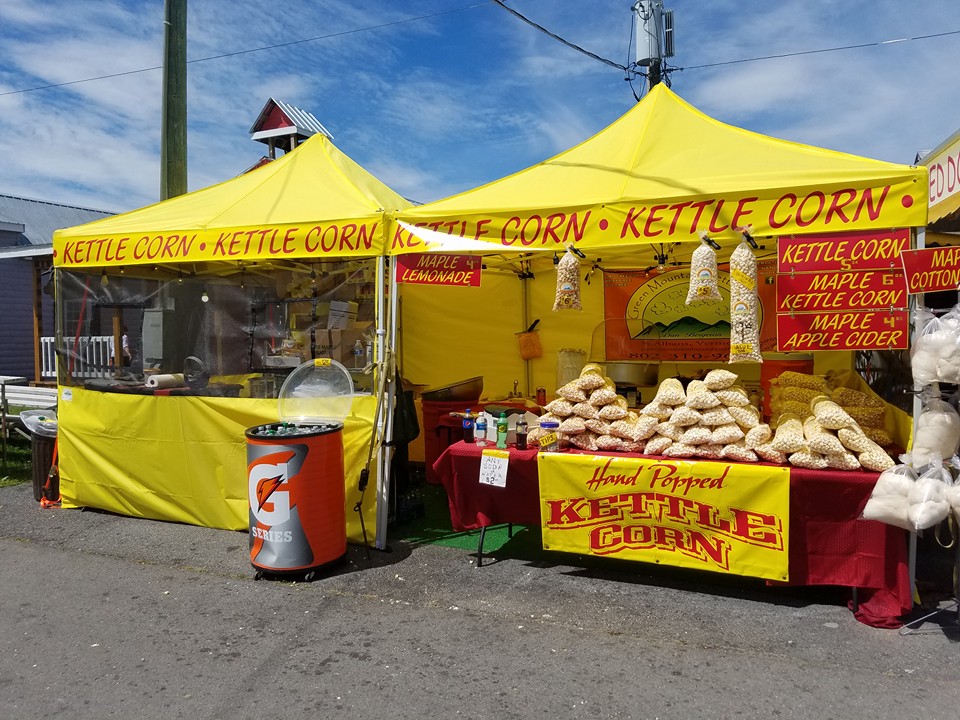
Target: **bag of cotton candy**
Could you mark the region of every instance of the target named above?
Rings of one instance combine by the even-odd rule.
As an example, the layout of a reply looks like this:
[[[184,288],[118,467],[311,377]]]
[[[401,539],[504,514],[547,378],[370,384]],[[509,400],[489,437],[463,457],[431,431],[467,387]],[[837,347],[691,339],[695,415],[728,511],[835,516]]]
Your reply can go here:
[[[960,443],[960,415],[954,407],[940,398],[938,390],[927,388],[921,396],[922,410],[917,418],[910,455],[910,464],[918,468],[928,465],[933,461],[934,455],[938,458],[950,458],[957,454]]]
[[[935,526],[949,515],[951,508],[948,498],[948,491],[953,483],[952,474],[936,457],[937,461],[921,474],[907,495],[907,517],[911,524],[911,529],[918,531]]]
[[[910,465],[899,464],[881,473],[862,512],[861,519],[875,520],[907,530],[913,530],[914,526],[908,517],[908,496],[917,481],[917,473]]]
[[[919,308],[914,319],[918,332],[911,350],[911,364],[914,381],[922,386],[937,382],[960,383],[960,309],[956,306],[947,313],[940,317],[933,316],[926,308]]]

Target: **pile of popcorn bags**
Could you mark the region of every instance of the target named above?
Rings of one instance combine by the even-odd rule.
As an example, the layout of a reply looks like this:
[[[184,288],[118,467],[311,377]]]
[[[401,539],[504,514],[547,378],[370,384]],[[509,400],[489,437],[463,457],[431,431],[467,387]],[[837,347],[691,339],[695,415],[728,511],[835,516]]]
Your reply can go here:
[[[884,402],[849,388],[830,389],[822,378],[788,371],[778,378],[780,402],[774,423],[765,423],[735,373],[722,369],[711,370],[701,379],[690,380],[685,388],[679,379],[669,378],[660,383],[653,400],[639,411],[629,409],[625,398],[617,394],[612,380],[604,375],[601,365],[587,364],[577,378],[557,390],[557,398],[545,406],[547,413],[540,420],[558,420],[561,443],[592,451],[625,451],[666,457],[749,462],[762,461],[816,469],[833,468],[850,471],[862,467],[880,472],[893,466],[894,461],[878,442],[892,443],[881,427],[869,427],[869,434],[850,412],[882,425]],[[544,433],[538,427],[531,431],[529,441],[535,444]]]

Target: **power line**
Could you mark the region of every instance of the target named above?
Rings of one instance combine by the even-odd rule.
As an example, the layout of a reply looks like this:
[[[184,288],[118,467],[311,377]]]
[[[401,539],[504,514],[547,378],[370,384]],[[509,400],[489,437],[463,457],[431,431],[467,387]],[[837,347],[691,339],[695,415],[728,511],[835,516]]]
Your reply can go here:
[[[570,42],[555,34],[506,5],[502,0],[492,0],[498,5],[525,23],[563,44],[591,58],[608,65],[622,70],[627,71],[628,67],[602,57],[575,44]]]
[[[665,76],[670,72],[677,70],[704,69],[714,67],[763,60],[775,59],[879,46],[903,42],[923,40],[952,35],[960,34],[960,30],[874,42],[763,56],[682,67],[674,67],[664,66],[663,71]],[[626,80],[632,84],[631,74],[645,75],[638,70],[635,63],[623,65],[598,55],[570,42],[548,30],[505,4],[502,0],[491,0],[498,5],[532,27],[565,45],[595,60],[624,71],[627,75]],[[639,100],[635,89],[632,94]],[[631,29],[631,41],[633,41],[633,34]]]
[[[762,60],[777,59],[830,52],[873,47],[904,42],[923,40],[952,35],[960,34],[960,30],[938,33],[897,39],[812,50],[771,55],[705,64],[673,68],[675,70],[701,69]]]
[[[193,64],[296,45],[339,37],[432,18],[482,7],[489,5],[490,0],[457,8],[390,22],[292,41],[189,60],[187,64]],[[159,70],[163,66],[153,66],[133,70],[125,71],[58,83],[15,90],[0,92],[0,97],[62,87],[89,82],[126,76]]]

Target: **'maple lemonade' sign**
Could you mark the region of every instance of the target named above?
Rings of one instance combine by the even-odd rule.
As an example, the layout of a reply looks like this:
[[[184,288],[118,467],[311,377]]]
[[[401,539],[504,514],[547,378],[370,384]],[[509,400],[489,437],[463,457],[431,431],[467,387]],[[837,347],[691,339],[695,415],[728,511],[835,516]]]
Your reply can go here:
[[[545,549],[652,562],[782,581],[788,580],[789,468],[692,461],[550,453],[538,454],[543,545]]]
[[[395,258],[397,283],[404,284],[437,285],[465,287],[481,287],[481,277],[482,259],[471,255],[437,253],[433,254],[400,255]]]

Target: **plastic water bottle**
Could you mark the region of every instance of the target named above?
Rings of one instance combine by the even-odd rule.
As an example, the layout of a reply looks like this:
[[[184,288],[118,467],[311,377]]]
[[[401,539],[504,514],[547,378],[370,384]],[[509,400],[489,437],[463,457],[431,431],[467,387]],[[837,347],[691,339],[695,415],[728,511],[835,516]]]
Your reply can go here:
[[[465,443],[471,443],[475,442],[474,423],[474,419],[470,408],[467,408],[462,424],[463,430],[463,439]]]
[[[358,339],[356,341],[352,351],[354,363],[354,368],[362,368],[364,364],[363,356],[365,351],[363,343]]]
[[[507,445],[506,440],[507,439],[509,423],[505,412],[501,412],[496,424],[497,434],[496,448],[506,449]]]
[[[485,415],[478,415],[476,422],[475,437],[476,446],[487,446],[486,437],[487,427]]]

